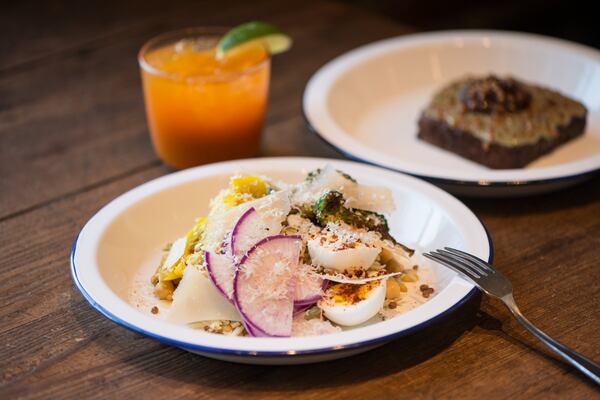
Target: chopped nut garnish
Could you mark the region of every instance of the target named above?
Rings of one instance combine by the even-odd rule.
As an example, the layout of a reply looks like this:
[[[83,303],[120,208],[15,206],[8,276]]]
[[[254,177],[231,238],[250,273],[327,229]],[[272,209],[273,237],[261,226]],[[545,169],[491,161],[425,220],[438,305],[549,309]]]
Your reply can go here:
[[[395,309],[397,306],[398,305],[394,302],[390,302],[388,305],[388,308],[393,309]]]
[[[157,306],[153,306],[151,309],[151,313],[154,314],[158,314],[159,312],[159,308]]]
[[[243,336],[248,335],[244,327],[241,322],[237,321],[221,320],[216,320],[212,321],[200,321],[187,324],[192,328],[197,329],[201,329],[207,332],[211,333],[227,335],[234,336]]]

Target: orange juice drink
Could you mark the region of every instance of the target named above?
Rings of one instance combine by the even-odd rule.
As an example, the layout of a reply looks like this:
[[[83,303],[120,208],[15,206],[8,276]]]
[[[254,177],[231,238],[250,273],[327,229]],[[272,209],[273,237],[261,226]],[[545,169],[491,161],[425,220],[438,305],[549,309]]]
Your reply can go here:
[[[142,49],[139,56],[148,123],[154,149],[160,158],[167,164],[178,169],[217,161],[255,156],[258,151],[268,95],[270,68],[270,59],[267,49],[259,45],[241,46],[228,52],[221,58],[217,58],[215,47],[223,31],[210,31],[199,29],[191,29],[159,36],[147,43]]]

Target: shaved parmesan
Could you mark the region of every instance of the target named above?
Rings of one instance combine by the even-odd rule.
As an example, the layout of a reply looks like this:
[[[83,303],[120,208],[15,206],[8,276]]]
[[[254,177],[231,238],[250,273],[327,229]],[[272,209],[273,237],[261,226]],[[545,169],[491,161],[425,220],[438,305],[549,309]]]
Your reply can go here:
[[[241,317],[233,305],[228,302],[226,298],[221,295],[210,281],[205,273],[194,267],[188,267],[185,271],[183,277],[173,295],[173,301],[166,319],[167,321],[178,324],[183,324],[200,321],[224,320],[241,321]]]
[[[294,195],[293,202],[297,204],[314,203],[321,195],[332,190],[338,191],[343,194],[348,207],[377,212],[388,213],[392,212],[395,208],[392,196],[390,190],[384,187],[361,185],[351,179],[338,171],[328,163],[312,181],[301,184]]]
[[[178,239],[172,244],[166,259],[163,265],[163,269],[168,270],[170,269],[183,257],[186,245],[186,239],[187,238],[183,237]]]
[[[368,186],[356,184],[354,187],[344,193],[346,200],[346,205],[351,208],[366,210],[384,213],[390,213],[394,211],[395,207],[391,192],[388,188],[377,186]]]

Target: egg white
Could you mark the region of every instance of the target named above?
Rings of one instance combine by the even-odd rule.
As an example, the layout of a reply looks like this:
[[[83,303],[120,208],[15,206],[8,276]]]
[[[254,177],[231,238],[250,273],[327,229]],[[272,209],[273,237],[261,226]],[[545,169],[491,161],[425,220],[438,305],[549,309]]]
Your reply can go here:
[[[313,264],[322,267],[342,272],[345,270],[356,269],[356,268],[367,269],[374,263],[381,249],[374,247],[362,246],[340,250],[335,250],[329,247],[321,246],[318,238],[307,241],[307,247]]]
[[[382,279],[380,285],[370,291],[366,299],[350,305],[343,305],[335,303],[326,299],[319,302],[319,306],[323,311],[324,315],[331,321],[339,325],[346,326],[355,326],[367,321],[376,315],[382,308],[384,304],[386,292],[386,280]]]

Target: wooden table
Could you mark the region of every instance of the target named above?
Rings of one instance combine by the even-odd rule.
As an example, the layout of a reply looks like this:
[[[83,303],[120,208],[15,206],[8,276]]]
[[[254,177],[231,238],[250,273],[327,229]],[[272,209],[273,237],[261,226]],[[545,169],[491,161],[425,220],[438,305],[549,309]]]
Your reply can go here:
[[[69,251],[77,232],[98,208],[133,186],[170,172],[155,157],[148,138],[135,54],[145,40],[162,31],[190,25],[232,25],[258,17],[282,26],[296,39],[293,50],[274,59],[270,104],[262,156],[302,155],[340,157],[306,130],[299,107],[305,82],[317,68],[331,58],[358,45],[412,31],[385,18],[341,3],[267,1],[209,5],[191,1],[138,0],[131,2],[71,2],[33,5],[26,1],[16,2],[1,12],[0,89],[0,299],[0,398],[303,398],[552,398],[587,399],[600,397],[597,388],[570,367],[555,358],[519,327],[499,304],[485,300],[475,318],[467,309],[423,332],[356,357],[322,364],[291,367],[263,367],[231,364],[200,357],[137,335],[107,320],[90,307],[74,287],[69,272]],[[464,200],[486,224],[494,240],[496,266],[512,279],[521,310],[550,335],[600,361],[600,179],[596,178],[576,187],[554,194],[518,200]]]

